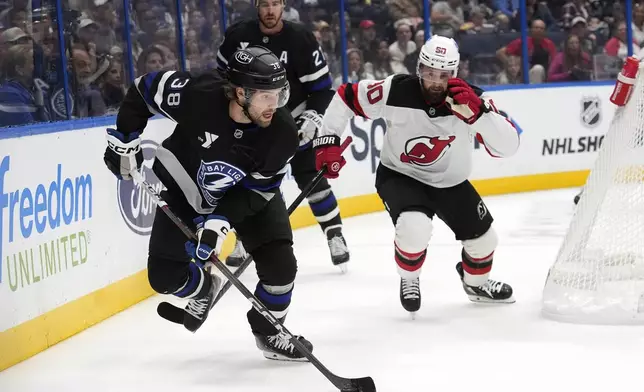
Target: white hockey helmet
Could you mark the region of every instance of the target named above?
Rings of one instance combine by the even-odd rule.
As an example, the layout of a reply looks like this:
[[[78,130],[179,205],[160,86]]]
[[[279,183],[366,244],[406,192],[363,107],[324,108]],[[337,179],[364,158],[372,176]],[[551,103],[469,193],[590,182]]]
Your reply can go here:
[[[422,65],[435,69],[448,71],[452,71],[452,76],[456,77],[460,60],[458,45],[454,39],[437,35],[433,35],[430,39],[425,42],[420,51],[417,67],[417,74],[420,78],[421,74],[420,69]]]

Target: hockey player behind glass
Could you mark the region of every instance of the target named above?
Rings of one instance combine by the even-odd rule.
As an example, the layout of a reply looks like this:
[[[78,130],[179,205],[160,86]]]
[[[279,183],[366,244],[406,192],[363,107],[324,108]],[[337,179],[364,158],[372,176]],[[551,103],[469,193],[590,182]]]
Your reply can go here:
[[[179,228],[161,211],[157,208],[149,245],[148,274],[150,286],[159,293],[170,294],[189,300],[184,317],[184,326],[193,333],[204,323],[221,284],[220,279],[206,270],[212,253],[218,255],[227,232],[233,228],[244,237],[244,241],[255,261],[259,280],[254,293],[276,317],[283,320],[289,308],[297,268],[292,246],[292,232],[286,207],[279,190],[289,160],[295,154],[298,143],[296,124],[284,106],[288,100],[289,88],[284,69],[278,59],[265,48],[248,46],[245,50],[236,51],[229,59],[225,80],[210,72],[196,78],[185,72],[163,71],[150,73],[136,79],[119,110],[116,129],[108,129],[108,147],[105,153],[105,162],[112,172],[127,181],[130,170],[141,166],[140,136],[152,114],[160,114],[177,123],[175,130],[157,150],[153,170],[166,188],[161,194],[174,213],[187,223],[193,223],[199,239],[196,244],[186,240]],[[256,309],[251,309],[247,316],[258,346],[267,358],[282,360],[307,360]],[[302,337],[297,337],[311,350],[311,344]]]
[[[227,59],[234,51],[247,45],[261,45],[272,51],[280,60],[286,69],[288,79],[291,89],[291,95],[287,106],[296,121],[300,140],[298,151],[290,163],[292,175],[301,191],[316,175],[314,152],[311,147],[311,143],[321,125],[323,115],[334,94],[327,64],[320,47],[312,32],[304,25],[282,20],[286,0],[255,0],[258,14],[257,20],[242,21],[232,25],[226,30],[224,40],[219,49],[217,57],[218,69],[225,70]],[[323,178],[307,197],[312,212],[326,236],[332,262],[345,272],[350,256],[346,242],[342,234],[342,222],[337,201],[327,180]],[[242,244],[247,245],[241,235],[241,241],[237,241],[234,251],[226,260],[228,266],[239,266],[246,256]]]
[[[420,52],[416,75],[392,75],[381,81],[363,80],[357,84],[347,83],[339,88],[326,113],[320,135],[314,142],[318,168],[325,164],[332,170],[329,175],[336,176],[345,163],[339,150],[340,136],[348,119],[356,115],[373,119],[382,117],[387,121],[388,127],[376,176],[376,189],[395,225],[394,256],[400,278],[400,299],[403,307],[410,312],[418,311],[421,304],[419,278],[432,232],[432,218],[436,215],[448,225],[462,244],[462,256],[456,268],[469,299],[476,302],[514,302],[511,287],[507,284],[488,279],[497,243],[497,236],[492,226],[493,219],[478,193],[467,179],[471,170],[473,138],[477,138],[493,157],[506,157],[515,153],[519,145],[518,133],[511,123],[496,111],[491,100],[481,97],[483,91],[456,77],[460,57],[457,45],[453,39],[435,35],[423,45]]]

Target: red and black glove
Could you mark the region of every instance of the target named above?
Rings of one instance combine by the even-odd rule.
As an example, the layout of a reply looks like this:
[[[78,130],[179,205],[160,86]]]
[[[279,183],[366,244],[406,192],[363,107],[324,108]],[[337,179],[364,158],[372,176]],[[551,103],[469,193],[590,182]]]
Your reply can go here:
[[[325,165],[327,169],[324,174],[324,178],[333,179],[338,178],[340,169],[346,164],[346,160],[342,155],[343,150],[340,141],[340,137],[336,135],[328,135],[319,137],[313,140],[313,148],[315,149],[316,159],[316,170],[320,171]]]
[[[490,111],[488,104],[477,95],[470,85],[461,79],[457,78],[450,78],[448,82],[448,93],[446,99],[449,108],[451,109],[452,113],[468,124],[472,124],[478,120],[482,114]]]

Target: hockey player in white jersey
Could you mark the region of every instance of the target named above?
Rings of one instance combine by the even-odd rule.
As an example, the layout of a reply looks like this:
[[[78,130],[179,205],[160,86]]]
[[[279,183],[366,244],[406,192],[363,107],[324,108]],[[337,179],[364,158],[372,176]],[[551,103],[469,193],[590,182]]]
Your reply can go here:
[[[474,302],[514,303],[511,286],[488,278],[492,267],[494,252],[497,246],[497,236],[492,226],[493,218],[478,193],[468,180],[471,171],[473,139],[477,138],[491,156],[499,158],[513,155],[519,147],[519,134],[510,121],[497,112],[492,101],[482,96],[483,91],[456,77],[460,57],[457,44],[453,39],[435,35],[421,47],[416,75],[393,75],[381,81],[368,80],[341,85],[325,113],[320,135],[314,142],[317,166],[327,165],[329,178],[336,178],[345,162],[340,149],[340,137],[346,126],[347,120],[356,115],[371,119],[384,118],[388,125],[376,175],[376,188],[395,225],[394,257],[400,277],[400,299],[404,308],[413,314],[421,305],[419,279],[432,233],[432,219],[435,214],[449,226],[463,246],[461,258],[456,267],[467,295]]]

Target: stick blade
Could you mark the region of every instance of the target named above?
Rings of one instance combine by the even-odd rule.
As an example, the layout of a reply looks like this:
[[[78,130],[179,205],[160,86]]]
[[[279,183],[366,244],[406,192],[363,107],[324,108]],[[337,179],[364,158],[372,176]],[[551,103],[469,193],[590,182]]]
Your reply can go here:
[[[157,312],[159,316],[171,322],[178,324],[183,324],[184,313],[184,309],[177,307],[171,303],[165,302],[160,302],[157,307]]]
[[[341,392],[376,392],[376,387],[374,382],[371,377],[362,377],[364,378],[352,379],[349,380],[351,385],[349,387],[341,389]]]

